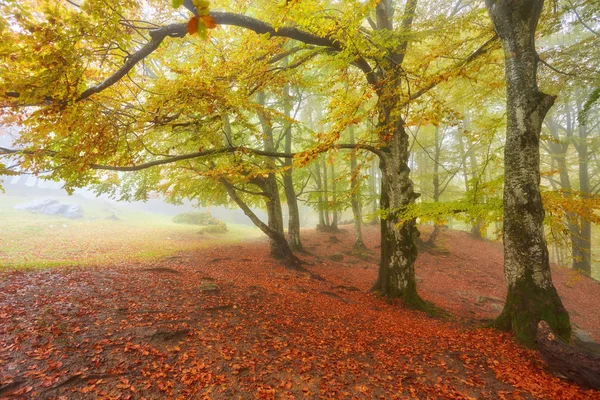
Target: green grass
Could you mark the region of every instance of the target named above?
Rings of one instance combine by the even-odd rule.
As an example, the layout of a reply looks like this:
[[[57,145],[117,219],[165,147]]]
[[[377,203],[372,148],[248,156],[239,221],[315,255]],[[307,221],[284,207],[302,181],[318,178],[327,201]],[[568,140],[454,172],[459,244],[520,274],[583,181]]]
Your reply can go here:
[[[197,226],[190,226],[173,223],[171,216],[139,211],[122,211],[116,207],[120,221],[105,219],[112,214],[112,210],[96,202],[66,198],[58,200],[81,204],[84,209],[84,218],[80,220],[70,220],[65,218],[33,214],[25,211],[13,210],[14,205],[31,200],[21,197],[0,195],[0,270],[58,268],[56,267],[78,267],[111,265],[160,259],[182,251],[189,251],[224,242],[237,242],[252,236],[261,236],[256,228],[234,224],[228,224],[229,233],[216,235],[199,235]]]

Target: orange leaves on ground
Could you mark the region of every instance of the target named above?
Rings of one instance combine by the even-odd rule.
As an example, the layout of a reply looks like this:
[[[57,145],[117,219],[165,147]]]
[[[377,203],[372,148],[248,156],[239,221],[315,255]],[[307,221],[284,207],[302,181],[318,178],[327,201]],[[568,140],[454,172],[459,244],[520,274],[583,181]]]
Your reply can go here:
[[[10,395],[34,398],[46,395],[53,398],[252,398],[275,399],[322,398],[336,399],[353,398],[544,398],[587,399],[598,395],[560,380],[545,372],[535,354],[516,345],[509,335],[489,329],[465,328],[464,324],[433,319],[367,293],[377,274],[377,227],[367,227],[363,236],[370,250],[356,258],[348,251],[354,241],[351,228],[336,234],[341,243],[331,243],[329,233],[305,232],[304,243],[314,256],[305,256],[310,272],[289,271],[268,257],[268,241],[227,244],[172,256],[155,263],[112,266],[97,268],[10,273],[0,275],[0,387],[18,381]],[[490,242],[466,240],[461,233],[442,232],[439,241],[451,240],[454,245],[443,255],[422,254],[418,268],[422,296],[441,305],[458,296],[458,306],[449,303],[458,318],[481,314],[502,295],[491,291],[502,279],[502,266]],[[328,261],[327,254],[345,253],[341,262]],[[594,307],[578,310],[593,320]],[[465,293],[470,289],[483,296],[480,300]],[[437,268],[445,268],[439,276]]]

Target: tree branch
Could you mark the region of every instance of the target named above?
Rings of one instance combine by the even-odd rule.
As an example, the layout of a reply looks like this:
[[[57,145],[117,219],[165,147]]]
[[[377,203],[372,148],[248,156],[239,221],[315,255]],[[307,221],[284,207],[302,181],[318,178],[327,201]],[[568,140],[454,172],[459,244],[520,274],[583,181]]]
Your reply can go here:
[[[144,59],[157,49],[166,37],[184,37],[187,33],[185,24],[174,24],[149,31],[151,40],[139,50],[127,58],[123,66],[109,77],[102,82],[85,90],[75,101],[81,101],[115,84],[122,78],[127,75],[132,68],[138,63]]]
[[[228,147],[204,150],[197,152],[174,156],[166,157],[140,164],[131,166],[116,166],[96,164],[90,164],[89,168],[95,170],[104,170],[126,172],[134,172],[162,165],[170,164],[180,161],[222,154],[239,152],[243,153],[276,158],[293,158],[300,153],[285,153],[255,149],[242,146],[236,147]],[[383,153],[378,149],[372,146],[360,144],[338,144],[333,146],[329,149],[335,148],[340,149],[360,149],[369,151],[374,153],[383,158]],[[22,154],[27,155],[37,154],[41,153],[27,150],[12,149],[0,147],[0,156],[5,155],[9,155]],[[47,150],[41,152],[53,157],[58,157],[69,160],[69,157],[61,157],[57,152]]]
[[[484,54],[488,51],[492,44],[496,42],[498,38],[497,34],[496,34],[483,44],[468,57],[452,67],[451,70],[456,70],[462,68],[480,56]],[[401,108],[407,105],[412,101],[415,100],[423,95],[435,87],[439,84],[445,80],[441,78],[445,74],[441,74],[426,86],[420,89],[416,92],[411,95],[408,99],[401,104]]]

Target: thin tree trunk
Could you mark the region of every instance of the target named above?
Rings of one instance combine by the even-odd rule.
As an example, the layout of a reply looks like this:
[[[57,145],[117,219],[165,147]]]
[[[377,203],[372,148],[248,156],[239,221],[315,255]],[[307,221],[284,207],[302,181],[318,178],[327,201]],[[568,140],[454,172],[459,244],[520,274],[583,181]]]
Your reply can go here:
[[[439,131],[439,127],[436,127],[435,132],[435,147],[434,151],[433,180],[433,203],[439,203],[440,191],[439,166],[440,160],[441,147]],[[435,242],[440,232],[440,225],[434,220],[434,228],[426,243],[429,246],[435,246]]]
[[[316,189],[318,193],[318,208],[317,206],[318,211],[319,223],[316,229],[323,229],[325,226],[324,205],[323,190],[322,178],[321,173],[321,163],[320,159],[316,159],[318,160],[314,163],[315,171],[315,175]]]
[[[323,157],[322,162],[322,168],[323,166],[322,173],[323,190],[324,204],[324,209],[325,225],[322,227],[326,230],[329,229],[331,225],[329,212],[330,206],[329,198],[328,183],[328,179],[327,162]]]
[[[377,171],[379,168],[377,159],[373,158],[371,162],[371,167],[370,182],[371,194],[373,199],[371,204],[373,214],[377,215],[379,208],[378,200],[377,200],[380,195],[378,188]],[[375,216],[373,219],[373,223],[375,224],[379,223],[379,217]]]
[[[580,124],[578,127],[578,136],[579,140],[576,149],[578,153],[579,167],[579,173],[580,191],[583,197],[588,197],[590,194],[589,162],[588,137],[588,131],[585,125]],[[588,276],[591,276],[591,223],[583,217],[579,217],[580,233],[578,251],[578,257],[573,259],[573,264],[574,268],[581,271]],[[576,103],[577,109],[577,114],[580,115],[582,108],[580,101],[578,99]]]
[[[288,223],[288,240],[292,249],[296,251],[303,250],[300,234],[300,218],[297,198],[294,187],[293,176],[293,163],[291,158],[285,158],[284,163],[285,169],[283,173],[283,183],[288,209],[289,220]],[[287,153],[292,153],[292,126],[290,121],[292,109],[288,83],[284,88],[284,113],[288,119],[285,123],[284,151]]]
[[[274,158],[266,158],[265,163],[268,172],[266,177],[257,177],[251,181],[261,188],[266,197],[266,206],[268,218],[268,226],[282,235],[284,235],[283,218],[279,189],[275,173],[276,167]],[[259,112],[258,115],[262,128],[263,136],[263,148],[267,151],[274,151],[274,143],[272,126],[265,118],[263,114]],[[275,258],[285,257],[281,252],[281,246],[271,237],[271,253]],[[266,98],[262,92],[257,95],[257,102],[264,107]]]
[[[569,316],[552,282],[548,253],[543,226],[544,212],[540,192],[539,143],[542,120],[554,102],[554,97],[539,91],[536,78],[538,57],[535,48],[535,32],[543,6],[543,0],[486,0],[486,5],[495,28],[502,42],[505,54],[505,71],[507,86],[507,135],[504,155],[505,163],[504,212],[504,266],[508,289],[507,299],[503,311],[496,321],[498,327],[512,331],[521,342],[529,346],[535,346],[536,327],[539,320],[545,320],[559,336],[568,340],[571,332]]]
[[[365,249],[366,247],[363,241],[362,234],[362,211],[360,186],[360,182],[358,181],[359,171],[355,152],[353,151],[350,156],[351,182],[350,180],[351,200],[351,204],[354,218],[355,240],[353,247],[356,249]],[[351,144],[355,144],[354,131],[354,126],[349,126],[349,139]]]
[[[300,261],[293,253],[284,235],[280,232],[272,228],[260,220],[252,210],[248,206],[237,194],[233,185],[223,177],[218,180],[224,186],[230,197],[242,210],[259,229],[269,237],[271,241],[279,247],[277,253],[284,262],[286,266],[293,268],[300,268]]]
[[[337,186],[334,162],[331,162],[331,181],[332,203],[332,219],[330,227],[332,231],[338,231],[338,222],[337,199]]]

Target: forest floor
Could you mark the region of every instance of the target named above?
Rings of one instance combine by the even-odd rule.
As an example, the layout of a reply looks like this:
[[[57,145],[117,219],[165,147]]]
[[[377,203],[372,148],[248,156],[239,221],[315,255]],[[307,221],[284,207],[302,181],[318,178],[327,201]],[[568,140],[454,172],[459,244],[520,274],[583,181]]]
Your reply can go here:
[[[482,320],[499,314],[505,292],[501,244],[471,238],[466,232],[446,231],[440,235],[438,247],[419,255],[417,273],[421,296],[450,311],[452,319],[435,319],[367,292],[376,278],[379,240],[377,226],[365,228],[366,253],[352,252],[353,233],[349,226],[337,234],[304,231],[304,243],[310,254],[301,255],[309,272],[290,272],[268,257],[268,241],[259,239],[184,252],[155,261],[142,261],[96,267],[0,272],[0,398],[78,399],[82,398],[281,399],[507,398],[600,399],[600,392],[586,391],[551,375],[535,352],[520,347],[508,334],[478,326]],[[596,339],[600,339],[600,284],[562,269],[553,270],[555,283],[575,323]]]

